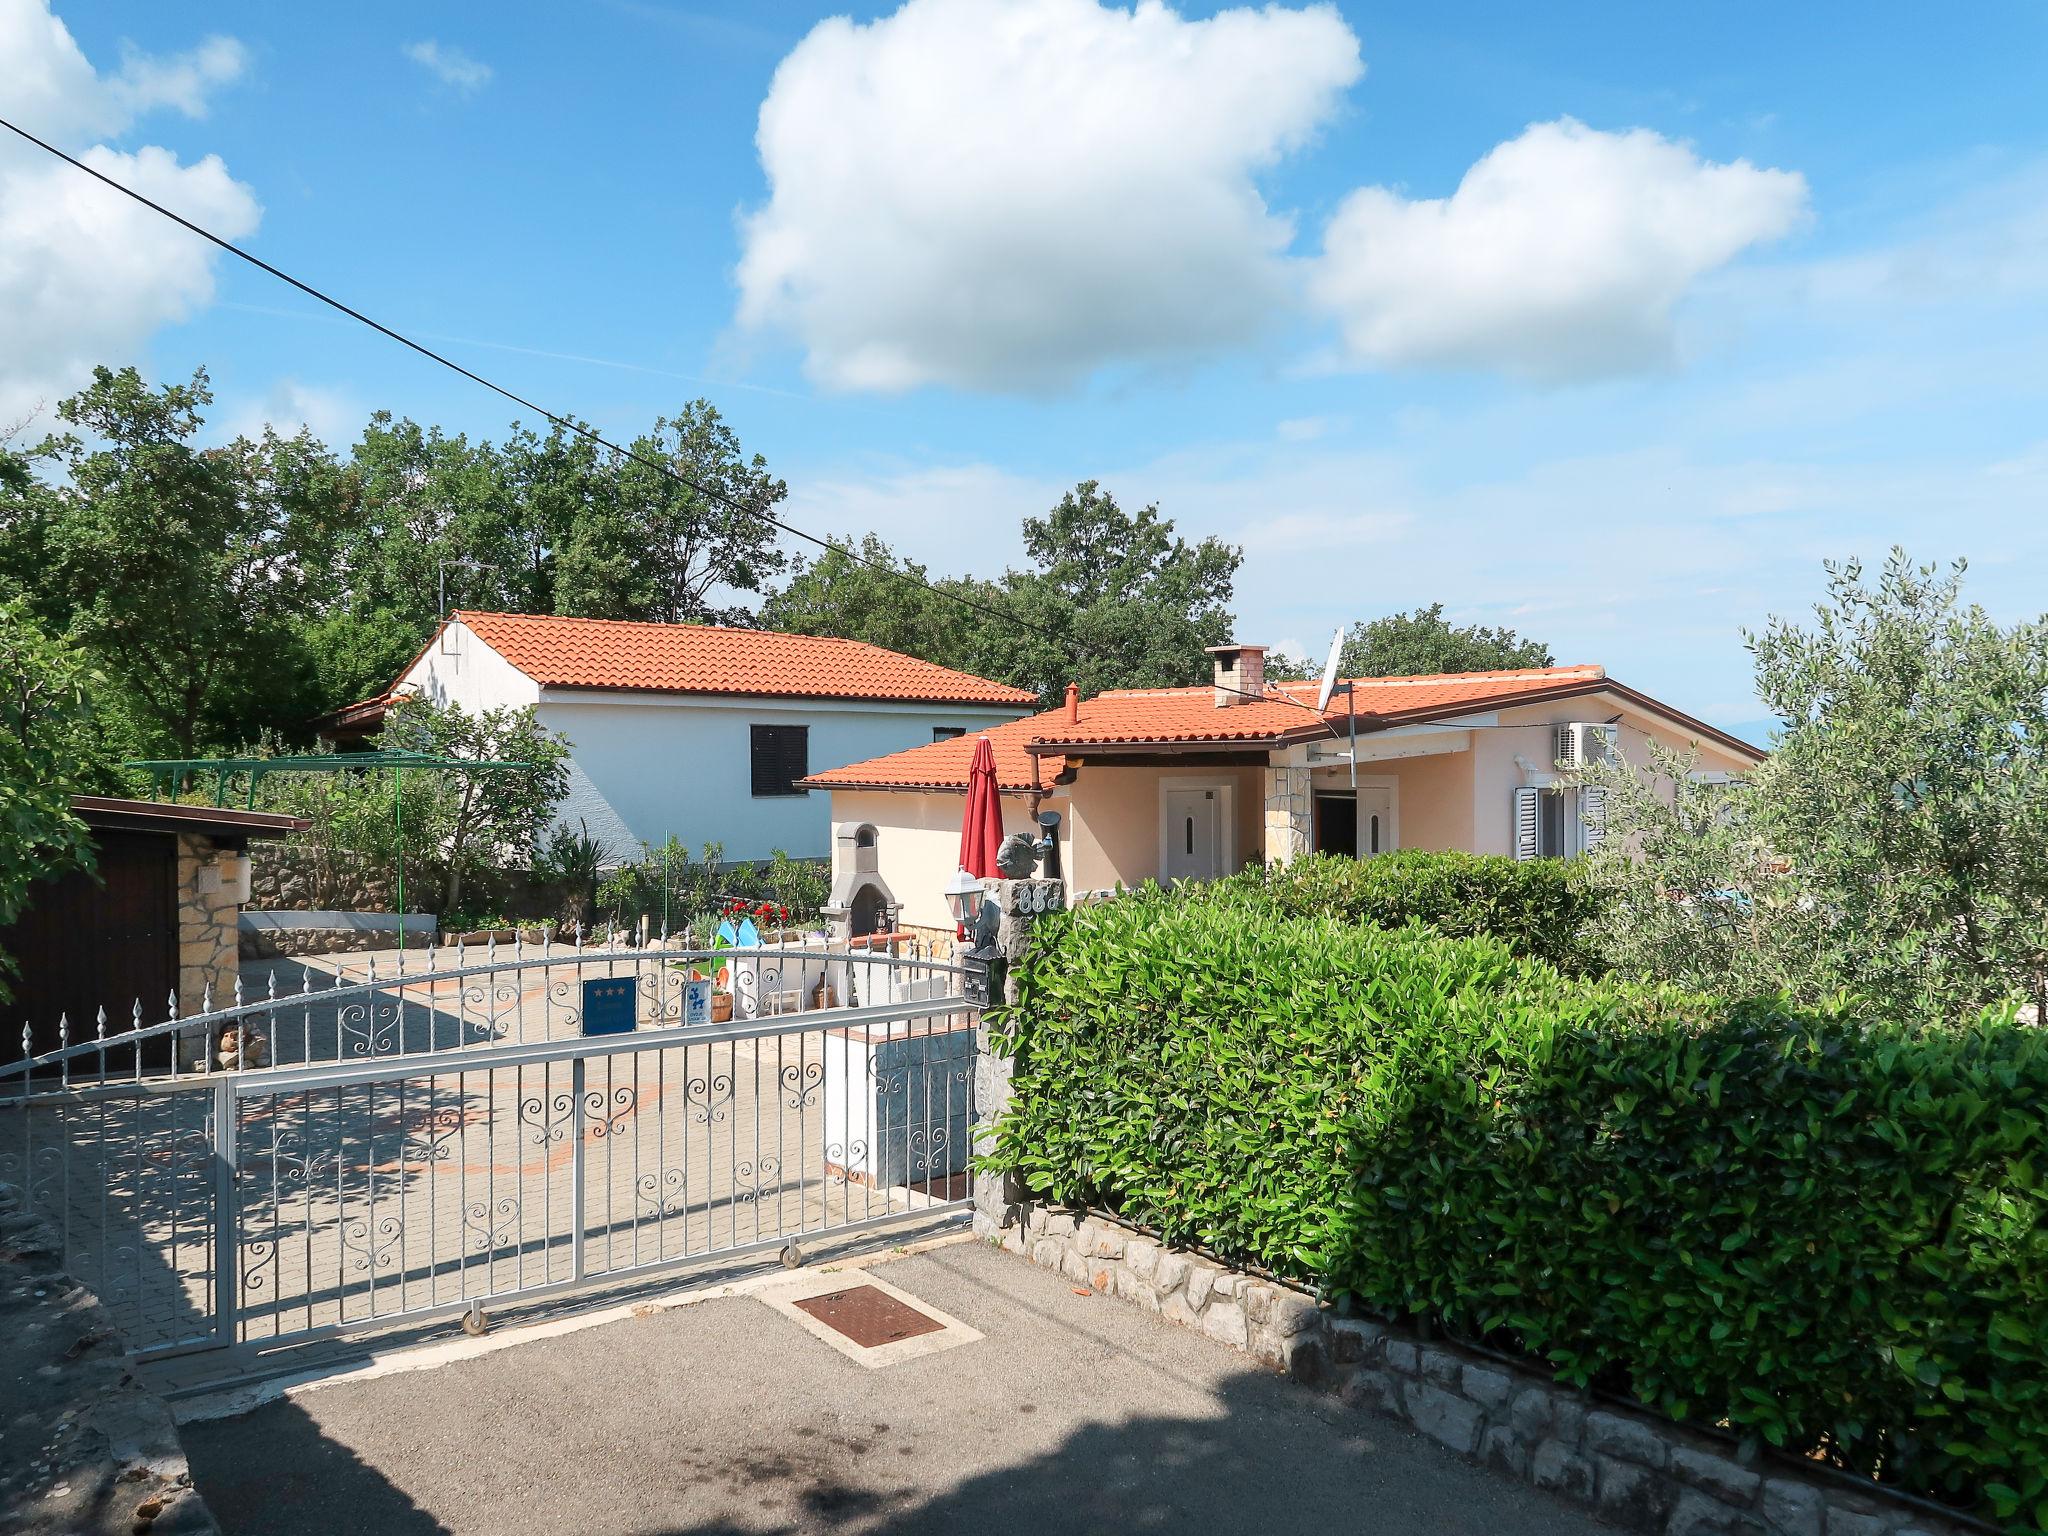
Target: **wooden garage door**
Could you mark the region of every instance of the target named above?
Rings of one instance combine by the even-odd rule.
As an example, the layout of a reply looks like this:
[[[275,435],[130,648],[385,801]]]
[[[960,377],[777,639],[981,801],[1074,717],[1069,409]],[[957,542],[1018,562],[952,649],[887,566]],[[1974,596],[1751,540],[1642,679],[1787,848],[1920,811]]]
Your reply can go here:
[[[19,969],[9,982],[13,998],[0,1006],[8,1028],[0,1049],[14,1055],[22,1022],[28,1023],[36,1052],[55,1047],[59,1015],[69,1015],[72,1041],[92,1037],[98,1008],[106,1008],[109,1035],[130,1028],[133,1004],[139,999],[145,1024],[162,1021],[177,980],[175,837],[167,833],[97,831],[97,874],[73,872],[34,887],[26,909],[11,928],[0,931],[0,945]],[[115,1060],[110,1053],[109,1067],[129,1066],[133,1057]]]

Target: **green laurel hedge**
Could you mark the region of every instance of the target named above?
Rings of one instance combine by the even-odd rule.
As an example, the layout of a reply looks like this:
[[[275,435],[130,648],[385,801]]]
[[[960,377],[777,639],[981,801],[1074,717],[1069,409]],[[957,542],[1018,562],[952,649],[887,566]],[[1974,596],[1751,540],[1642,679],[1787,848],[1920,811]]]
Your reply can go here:
[[[1840,1011],[1807,1013],[1567,978],[1492,941],[1278,916],[1241,890],[1182,895],[1149,889],[1049,921],[1020,977],[1020,1003],[992,1020],[1017,1062],[1014,1102],[995,1130],[991,1157],[1045,1198],[1101,1205],[1177,1239],[1311,1280],[1382,1313],[1415,1316],[1550,1360],[1567,1379],[1627,1392],[1675,1417],[1722,1423],[2030,1530],[2048,1527],[2048,1034],[2001,1018],[1925,1033]]]
[[[1272,869],[1252,868],[1224,883],[1226,900],[1240,895],[1261,899],[1283,917],[1330,917],[1393,929],[1418,920],[1451,937],[1497,937],[1517,954],[1543,959],[1569,974],[1600,974],[1605,968],[1585,939],[1597,899],[1582,860],[1541,859],[1525,861],[1453,851],[1403,850],[1366,859],[1315,854]]]

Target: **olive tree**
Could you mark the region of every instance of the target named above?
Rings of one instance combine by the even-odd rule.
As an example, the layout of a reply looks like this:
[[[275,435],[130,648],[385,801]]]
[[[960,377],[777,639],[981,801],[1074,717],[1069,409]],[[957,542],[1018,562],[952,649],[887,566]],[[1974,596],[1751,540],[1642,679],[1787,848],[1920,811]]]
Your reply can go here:
[[[1606,769],[1609,836],[1595,856],[1597,874],[1612,895],[1603,924],[1611,956],[1620,969],[1713,987],[1775,985],[1805,996],[1850,990],[1901,1012],[1960,1014],[2015,999],[2048,1013],[2048,619],[2004,627],[1960,597],[1965,566],[1919,567],[1895,549],[1873,584],[1856,561],[1828,566],[1828,592],[1809,625],[1778,618],[1746,637],[1756,663],[1757,692],[1782,723],[1774,753],[1742,785],[1714,790],[1694,782],[1680,762],[1648,765],[1677,789],[1675,804],[1650,791],[1637,772]]]

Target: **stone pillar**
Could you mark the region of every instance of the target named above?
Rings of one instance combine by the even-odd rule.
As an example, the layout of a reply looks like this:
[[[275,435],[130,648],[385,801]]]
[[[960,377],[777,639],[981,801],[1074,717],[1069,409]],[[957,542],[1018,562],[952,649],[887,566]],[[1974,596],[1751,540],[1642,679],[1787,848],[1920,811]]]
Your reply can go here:
[[[178,1015],[199,1014],[209,1001],[213,1009],[232,1007],[239,964],[238,920],[247,880],[247,855],[216,847],[210,839],[180,833],[177,839]],[[206,1047],[203,1030],[181,1033],[179,1049],[182,1063],[195,1066]],[[145,1000],[145,1020],[149,1018],[149,1000]]]
[[[1306,745],[1274,750],[1264,771],[1264,855],[1268,867],[1279,867],[1310,851],[1313,845],[1311,778]]]
[[[1027,952],[1037,919],[1047,912],[1064,909],[1066,896],[1064,881],[1035,879],[1015,880],[986,880],[984,888],[1000,915],[996,942],[1004,961],[1003,1004],[1014,1005],[1017,999],[1017,968]],[[984,1130],[1008,1107],[1015,1064],[1012,1058],[998,1056],[991,1048],[986,1018],[977,1022],[974,1082],[975,1151],[984,1151]],[[992,1237],[1017,1224],[1021,1217],[1024,1191],[1014,1175],[978,1171],[973,1175],[974,1229],[978,1236]]]

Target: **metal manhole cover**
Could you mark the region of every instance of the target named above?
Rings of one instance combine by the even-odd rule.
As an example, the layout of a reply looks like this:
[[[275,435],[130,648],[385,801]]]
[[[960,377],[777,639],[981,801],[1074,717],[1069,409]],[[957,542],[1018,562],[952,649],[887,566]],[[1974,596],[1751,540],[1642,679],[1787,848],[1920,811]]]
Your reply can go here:
[[[941,1330],[944,1324],[871,1285],[865,1284],[793,1302],[795,1306],[866,1349]]]

